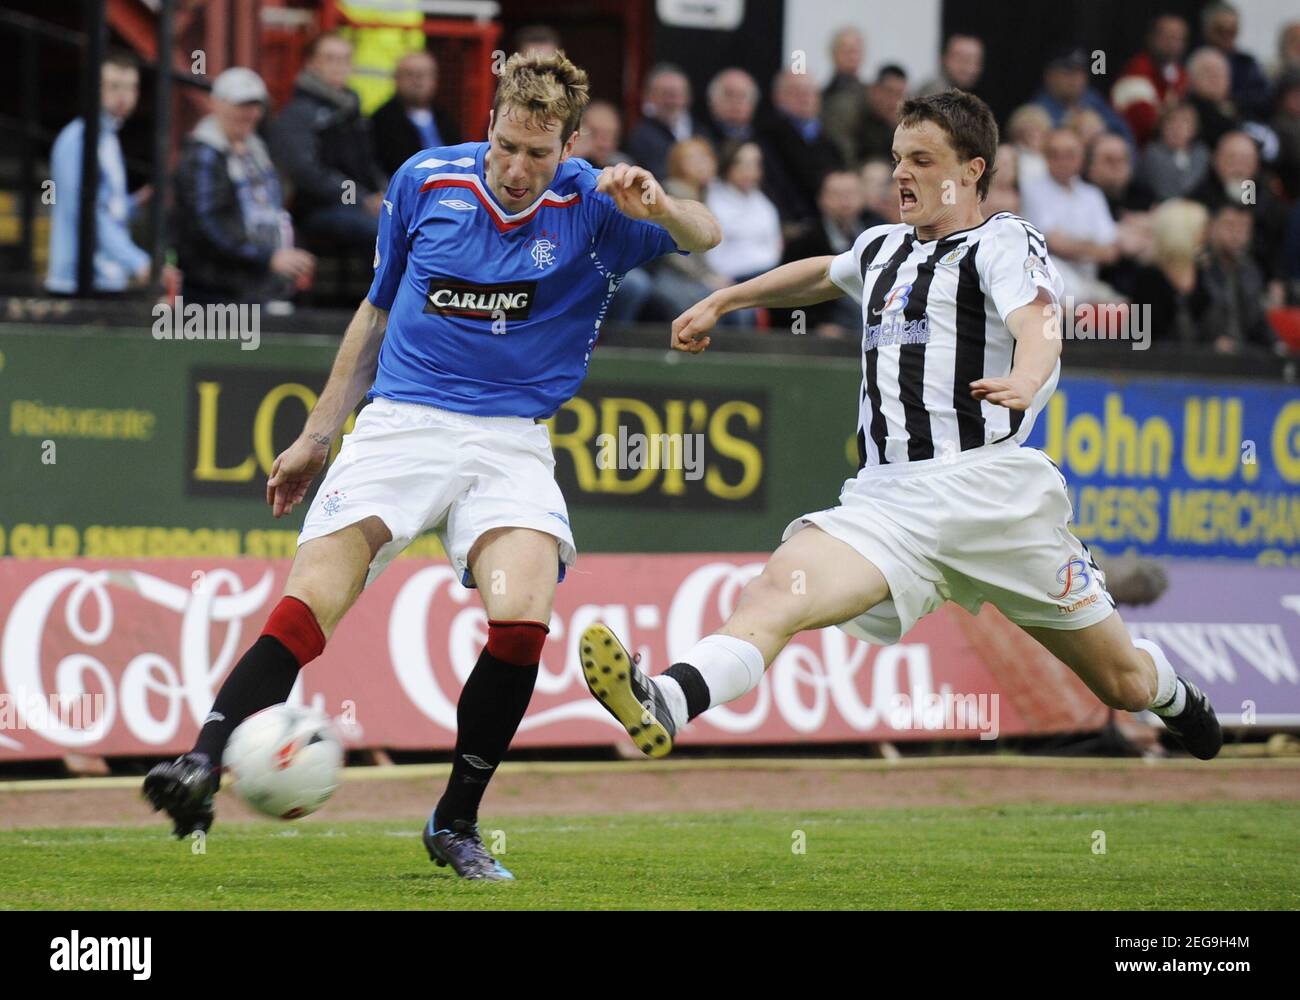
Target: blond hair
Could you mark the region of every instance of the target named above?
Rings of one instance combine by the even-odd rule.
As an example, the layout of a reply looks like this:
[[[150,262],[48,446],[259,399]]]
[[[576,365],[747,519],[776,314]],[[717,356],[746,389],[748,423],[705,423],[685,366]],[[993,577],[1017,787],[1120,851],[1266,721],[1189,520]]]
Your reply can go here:
[[[1189,200],[1174,198],[1161,203],[1152,213],[1153,262],[1174,265],[1193,261],[1202,249],[1209,214],[1203,205]]]
[[[499,118],[501,105],[509,104],[519,109],[533,121],[540,124],[552,120],[561,121],[561,145],[579,126],[582,115],[590,99],[587,73],[566,57],[563,51],[552,52],[533,51],[513,54],[504,65],[492,108]]]
[[[1023,134],[1027,129],[1036,128],[1045,133],[1052,129],[1052,121],[1046,110],[1037,105],[1025,104],[1016,109],[1009,118],[1006,131],[1010,141],[1017,145],[1021,144]]]

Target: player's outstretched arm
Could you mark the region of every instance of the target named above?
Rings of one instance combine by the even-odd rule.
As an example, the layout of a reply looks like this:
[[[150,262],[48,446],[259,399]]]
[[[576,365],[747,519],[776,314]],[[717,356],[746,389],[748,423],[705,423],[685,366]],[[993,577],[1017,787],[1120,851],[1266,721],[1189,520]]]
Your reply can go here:
[[[971,394],[975,398],[1016,410],[1027,410],[1031,405],[1035,395],[1051,376],[1061,355],[1062,343],[1060,307],[1055,298],[1041,288],[1035,300],[1013,311],[1007,318],[1007,327],[1016,342],[1012,371],[1006,377],[981,379],[971,383]]]
[[[722,240],[721,228],[710,209],[696,200],[671,198],[648,170],[628,164],[618,164],[603,170],[597,182],[597,190],[609,196],[621,213],[629,217],[653,222],[664,227],[680,250],[699,252],[714,249]]]
[[[347,418],[373,383],[376,373],[379,350],[386,328],[388,313],[363,300],[348,327],[335,359],[328,381],[299,438],[275,459],[266,488],[266,498],[276,518],[292,512],[294,506],[303,500],[312,480],[324,465],[331,446]]]
[[[691,353],[699,353],[709,346],[708,333],[723,315],[737,310],[758,307],[789,308],[823,302],[842,296],[845,292],[830,279],[830,266],[835,257],[828,255],[789,263],[745,282],[716,291],[680,315],[672,325],[671,348]]]

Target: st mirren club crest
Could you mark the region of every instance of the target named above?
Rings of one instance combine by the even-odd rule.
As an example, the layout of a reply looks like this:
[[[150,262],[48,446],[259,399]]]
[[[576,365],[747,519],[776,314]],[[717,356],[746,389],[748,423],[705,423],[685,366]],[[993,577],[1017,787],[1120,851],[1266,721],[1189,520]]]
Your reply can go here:
[[[542,230],[529,240],[526,247],[536,268],[543,270],[555,264],[557,259],[556,254],[559,248],[557,234]]]

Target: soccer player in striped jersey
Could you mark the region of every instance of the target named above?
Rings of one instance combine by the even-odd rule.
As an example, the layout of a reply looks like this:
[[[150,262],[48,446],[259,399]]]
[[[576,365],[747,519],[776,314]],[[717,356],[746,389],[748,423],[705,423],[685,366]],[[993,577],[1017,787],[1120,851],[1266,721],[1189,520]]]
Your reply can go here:
[[[988,190],[999,136],[991,110],[976,96],[954,90],[904,102],[893,145],[901,222],[868,228],[844,254],[795,262],[708,296],[673,323],[672,347],[691,353],[703,351],[720,316],[740,308],[802,306],[849,294],[862,303],[863,355],[857,442],[860,471],[845,483],[838,506],[794,519],[762,573],[749,582],[721,630],[702,639],[661,674],[647,678],[606,625],[594,624],[579,640],[584,672],[592,692],[651,757],[670,753],[674,737],[693,717],[751,691],[790,639],[800,631],[835,625],[852,635],[881,645],[896,642],[923,616],[950,599],[973,612],[990,602],[1077,673],[1102,702],[1119,710],[1155,712],[1194,757],[1212,759],[1222,746],[1220,727],[1206,696],[1176,672],[1155,642],[1130,638],[1089,550],[1069,530],[1072,513],[1063,476],[1043,452],[1021,446],[1058,382],[1062,285],[1041,232],[1011,212],[984,218],[980,204]]]
[[[558,52],[513,55],[502,69],[486,141],[425,150],[408,160],[392,178],[381,209],[372,288],[347,330],[327,384],[299,439],[275,459],[266,497],[277,518],[301,503],[348,417],[364,396],[369,399],[309,507],[285,590],[260,637],[227,676],[192,752],[152,770],[143,789],[151,802],[171,815],[177,837],[210,827],[217,772],[230,732],[251,713],[286,700],[302,666],[317,656],[364,586],[419,534],[436,529],[463,584],[478,589],[488,617],[486,645],[463,687],[457,709],[457,739],[449,782],[423,833],[430,857],[464,877],[495,880],[513,877],[483,845],[476,826],[480,800],[529,705],[558,582],[577,556],[544,419],[579,390],[607,307],[625,273],[665,253],[709,250],[722,239],[717,221],[701,203],[670,198],[647,170],[622,164],[600,172],[572,153],[588,95],[587,74]]]

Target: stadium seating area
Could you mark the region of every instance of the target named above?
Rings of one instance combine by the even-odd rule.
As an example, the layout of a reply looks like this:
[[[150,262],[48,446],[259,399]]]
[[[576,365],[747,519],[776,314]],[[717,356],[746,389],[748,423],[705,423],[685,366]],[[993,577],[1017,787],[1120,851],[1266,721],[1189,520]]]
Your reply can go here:
[[[1158,16],[1106,94],[1095,86],[1089,54],[1079,49],[1045,54],[1040,85],[1005,120],[988,211],[1016,211],[1045,232],[1078,318],[1106,337],[1118,318],[1146,311],[1157,342],[1260,357],[1300,347],[1300,20],[1281,28],[1275,53],[1249,53],[1236,48],[1241,13],[1217,2],[1193,26],[1174,14]],[[243,69],[213,93],[215,113],[192,124],[183,118],[164,245],[179,269],[164,271],[162,288],[190,300],[279,301],[305,306],[353,303],[366,288],[374,211],[389,172],[413,150],[482,135],[483,125],[463,99],[444,100],[432,36],[405,26],[381,45],[354,32],[321,35],[262,60],[267,79]],[[576,151],[599,167],[627,161],[649,168],[672,194],[704,200],[723,223],[724,243],[698,259],[663,260],[629,276],[610,310],[611,324],[667,322],[710,291],[786,261],[846,250],[863,228],[898,219],[889,152],[902,100],[956,86],[979,94],[985,45],[973,35],[948,37],[934,79],[913,81],[900,65],[885,64],[870,82],[861,77],[871,39],[846,26],[826,39],[835,73],[826,84],[787,69],[764,81],[735,66],[715,73],[700,101],[683,68],[660,62],[640,81],[640,119],[626,123],[627,94],[594,91]],[[69,293],[76,212],[38,216],[32,258],[48,291]],[[140,297],[159,288],[127,230],[146,201],[134,195],[121,221],[121,275],[95,278],[97,290]],[[257,207],[227,205],[226,236],[191,221],[211,217],[228,190],[212,181],[227,172],[230,130],[252,136],[240,160],[254,181],[233,194]],[[808,310],[807,331],[824,339],[851,340],[857,321],[852,303],[831,303]],[[508,51],[564,47],[559,31],[537,24],[512,34]],[[66,128],[50,153],[50,176],[73,172],[76,144]],[[735,318],[773,333],[791,327],[791,315],[760,311]],[[20,224],[12,197],[0,201],[0,237],[12,239]],[[335,117],[330,128],[312,136],[302,123],[325,108]],[[350,204],[330,204],[321,197],[346,181],[356,192]]]

